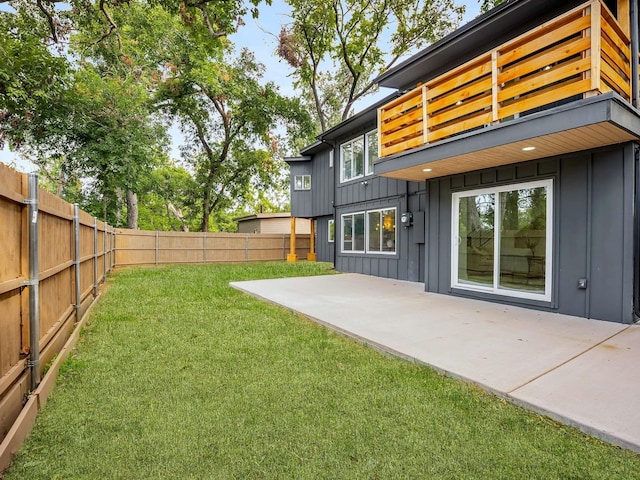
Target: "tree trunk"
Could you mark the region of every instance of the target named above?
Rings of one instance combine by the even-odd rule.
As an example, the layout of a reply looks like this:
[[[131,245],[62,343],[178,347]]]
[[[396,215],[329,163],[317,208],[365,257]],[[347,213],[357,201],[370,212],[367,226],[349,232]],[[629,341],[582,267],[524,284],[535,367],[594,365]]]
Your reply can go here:
[[[117,187],[116,190],[117,205],[116,216],[116,222],[117,226],[122,226],[122,215],[123,195],[121,187]]]
[[[127,228],[138,230],[138,203],[137,194],[131,191],[132,190],[127,190]]]

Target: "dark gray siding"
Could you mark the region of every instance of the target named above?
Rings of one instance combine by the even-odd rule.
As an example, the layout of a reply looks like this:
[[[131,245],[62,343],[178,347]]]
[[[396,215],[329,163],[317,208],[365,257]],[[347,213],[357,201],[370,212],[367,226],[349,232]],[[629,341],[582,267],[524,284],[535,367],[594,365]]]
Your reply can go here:
[[[633,194],[634,165],[633,144],[599,150],[437,179],[427,182],[428,209],[426,220],[427,257],[425,266],[427,274],[426,287],[428,291],[479,297],[511,304],[522,304],[567,314],[612,321],[628,323],[632,322],[633,300]],[[553,283],[554,289],[551,303],[536,302],[458,291],[452,293],[450,285],[451,231],[452,192],[506,183],[515,183],[543,178],[554,178],[554,254]],[[581,277],[588,279],[588,289],[578,289],[578,281]]]
[[[329,220],[333,219],[333,215],[329,216],[318,217],[316,220],[316,252],[318,261],[334,263],[334,250],[335,242],[328,242],[328,224]]]
[[[363,201],[340,205],[336,210],[336,269],[345,272],[353,272],[403,280],[424,282],[424,257],[425,253],[424,236],[424,230],[415,228],[415,218],[420,224],[420,219],[424,217],[425,202],[424,185],[413,182],[399,181],[393,181],[395,195],[373,198]],[[351,212],[371,210],[382,208],[396,208],[396,224],[397,242],[395,255],[348,253],[341,253],[341,215]],[[400,215],[404,212],[412,212],[414,216],[414,226],[407,228],[403,228],[400,222]],[[369,185],[375,184],[379,180],[387,180],[379,178],[369,178]],[[378,182],[383,185],[389,185],[391,182]]]
[[[294,190],[294,180],[296,175],[312,175],[312,161],[298,161],[290,163],[290,185],[291,213],[293,217],[310,218],[312,215],[312,204],[313,200],[312,196],[313,190],[313,175],[312,178],[312,190]]]
[[[328,145],[328,149],[313,156],[312,163],[312,188],[313,192],[312,213],[313,218],[328,215],[333,215],[334,177],[335,166],[330,168],[330,153],[331,149]]]

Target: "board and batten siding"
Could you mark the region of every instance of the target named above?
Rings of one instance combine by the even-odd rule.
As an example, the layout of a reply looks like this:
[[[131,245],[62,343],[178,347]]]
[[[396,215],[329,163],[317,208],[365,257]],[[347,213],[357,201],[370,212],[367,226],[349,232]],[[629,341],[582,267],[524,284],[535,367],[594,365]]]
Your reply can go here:
[[[360,273],[395,279],[420,282],[424,281],[424,224],[420,220],[424,215],[425,204],[426,200],[423,183],[393,180],[395,195],[373,198],[368,200],[340,205],[336,211],[336,267],[339,271]],[[379,209],[396,208],[396,234],[397,238],[395,255],[341,252],[341,216],[348,213]],[[400,217],[403,212],[412,212],[414,216],[414,225],[405,229],[400,222]],[[378,177],[370,179],[372,185],[378,180],[389,180]],[[379,182],[387,186],[391,182]]]
[[[334,172],[339,170],[335,163],[333,167],[330,167],[330,153],[331,149],[328,145],[328,149],[315,155],[312,162],[311,177],[313,195],[312,196],[312,215],[314,218],[328,215],[333,215],[334,191]]]
[[[329,227],[329,220],[333,220],[333,215],[328,215],[326,216],[316,218],[316,255],[317,261],[328,262],[334,263],[334,250],[336,243],[328,241]]]
[[[434,179],[427,182],[426,243],[426,291],[445,294],[452,293],[506,303],[533,307],[565,314],[631,324],[633,317],[633,262],[634,143],[627,143],[608,148],[582,152],[519,164]],[[554,192],[552,302],[544,303],[470,292],[451,291],[452,213],[452,193],[505,184],[528,182],[552,177]],[[578,280],[587,278],[587,289],[578,289]]]

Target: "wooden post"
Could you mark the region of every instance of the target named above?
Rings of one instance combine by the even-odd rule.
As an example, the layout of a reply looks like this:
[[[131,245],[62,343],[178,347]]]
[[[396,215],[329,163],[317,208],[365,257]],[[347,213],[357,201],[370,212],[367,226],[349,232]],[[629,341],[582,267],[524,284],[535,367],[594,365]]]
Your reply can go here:
[[[500,119],[499,111],[498,94],[499,89],[498,80],[498,56],[499,54],[497,50],[494,50],[491,55],[492,75],[492,123],[498,123]]]
[[[290,252],[287,256],[287,262],[293,263],[298,261],[298,257],[296,253],[296,218],[292,216],[291,219],[290,245]]]
[[[425,145],[429,143],[429,139],[428,134],[429,130],[428,119],[428,111],[427,107],[428,105],[427,94],[428,90],[426,85],[422,85],[422,104],[423,126],[423,142]]]
[[[601,17],[601,5],[597,0],[593,0],[591,8],[591,26],[590,30],[591,40],[591,85],[592,95],[600,89],[600,80],[601,44],[600,44],[602,32]]]
[[[308,254],[307,255],[307,260],[315,262],[316,261],[315,242],[315,221],[312,219],[310,219],[310,250]]]

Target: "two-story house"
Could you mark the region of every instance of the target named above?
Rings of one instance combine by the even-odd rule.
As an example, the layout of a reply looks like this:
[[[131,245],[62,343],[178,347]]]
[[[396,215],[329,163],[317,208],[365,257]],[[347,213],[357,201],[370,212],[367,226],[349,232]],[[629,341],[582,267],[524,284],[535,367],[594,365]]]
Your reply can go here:
[[[315,220],[317,260],[335,262],[336,269],[424,283],[427,292],[463,296],[591,318],[627,323],[636,321],[640,305],[640,195],[638,81],[638,0],[508,0],[378,77],[378,85],[395,88],[398,92],[318,136],[318,140],[290,162],[292,215]]]

